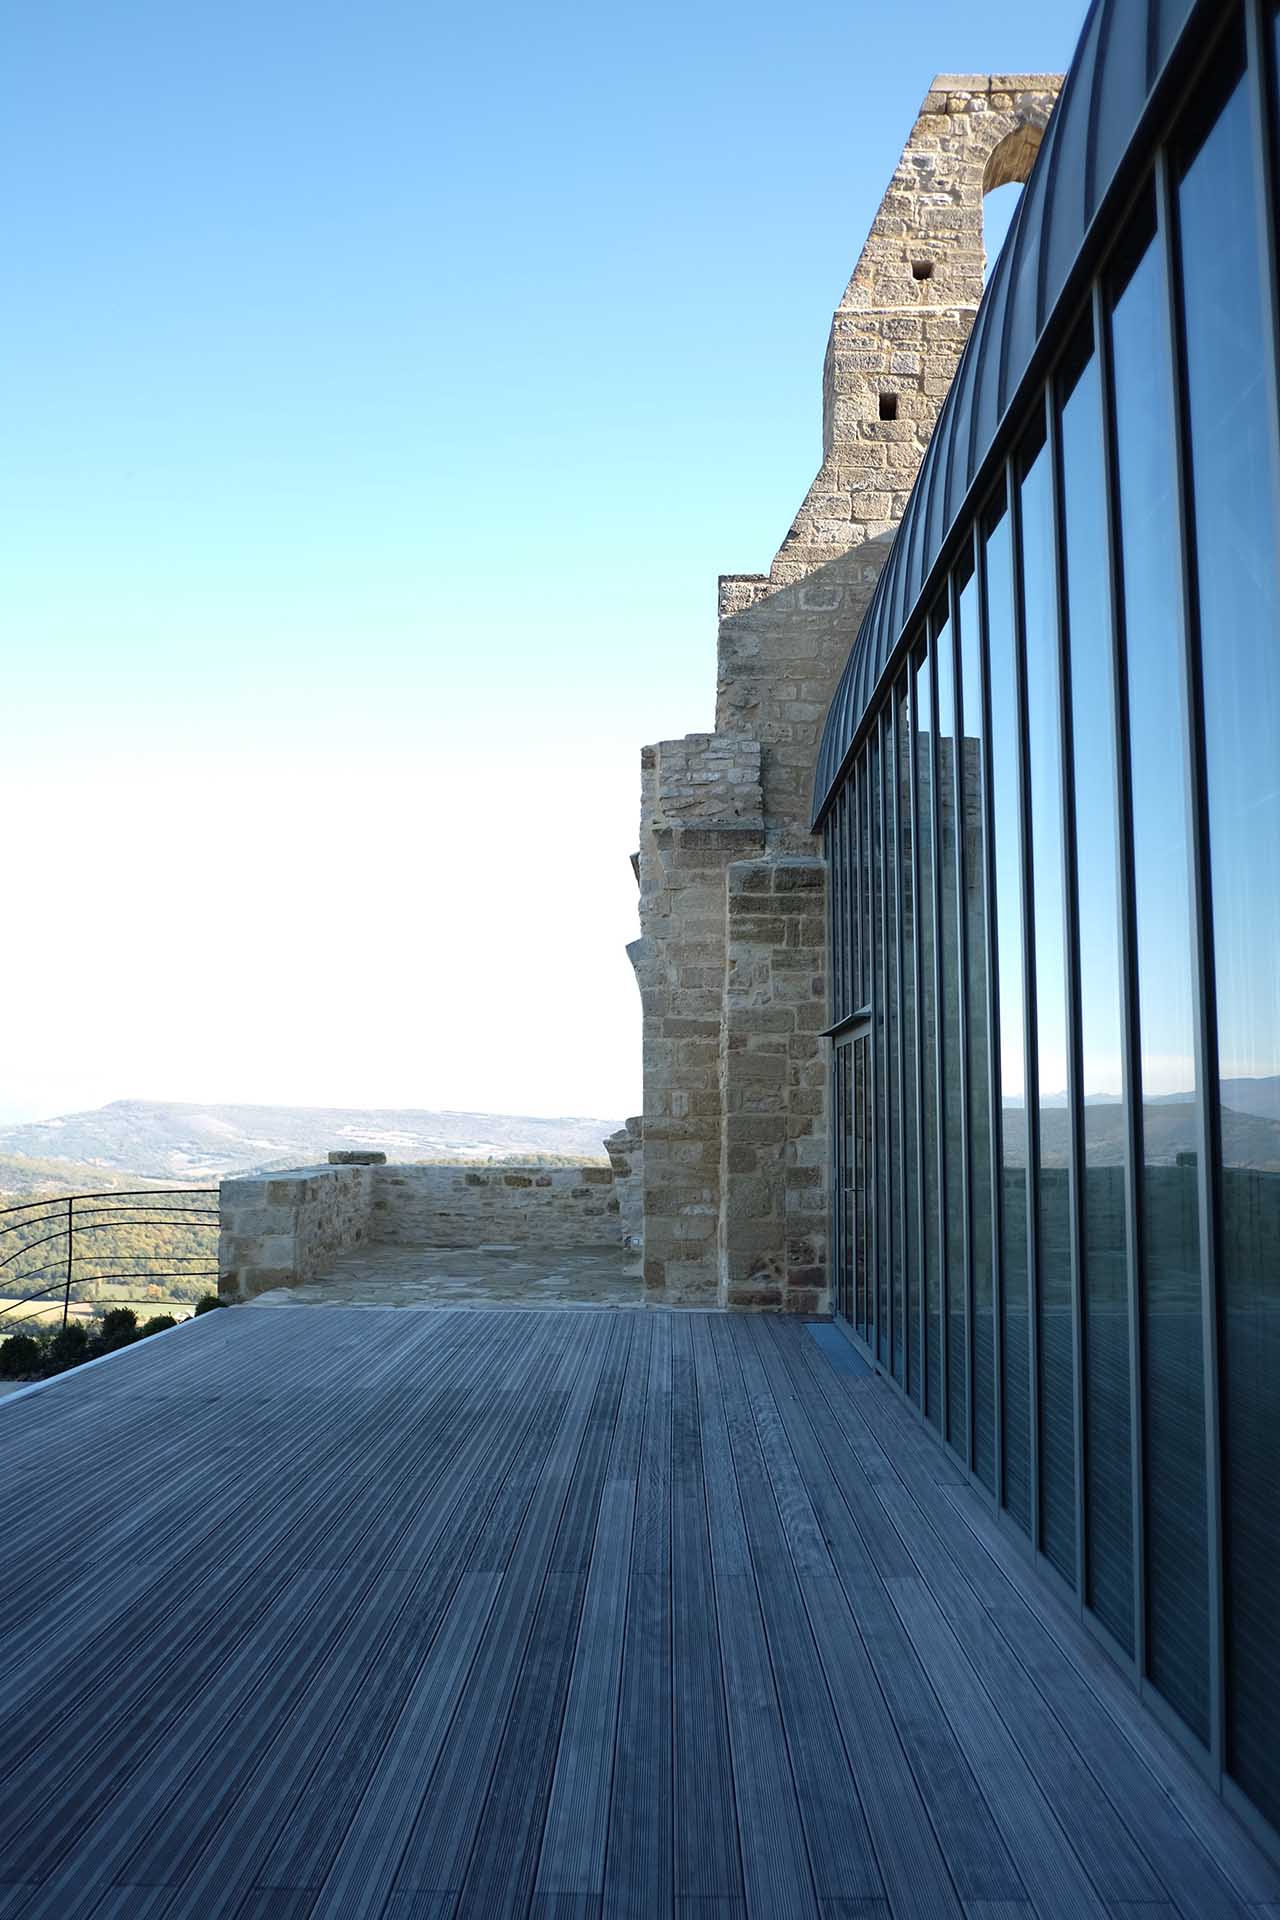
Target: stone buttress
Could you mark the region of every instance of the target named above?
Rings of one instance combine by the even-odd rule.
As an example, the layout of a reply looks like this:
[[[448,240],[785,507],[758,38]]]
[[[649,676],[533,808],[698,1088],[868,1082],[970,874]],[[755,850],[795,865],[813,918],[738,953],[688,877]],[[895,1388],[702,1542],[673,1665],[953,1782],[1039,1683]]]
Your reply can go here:
[[[984,281],[983,194],[1028,175],[1061,81],[1055,75],[938,76],[925,98],[832,324],[823,370],[823,462],[767,574],[720,579],[716,731],[644,748],[639,876],[641,937],[630,948],[643,1004],[643,1225],[645,1290],[652,1301],[825,1312],[829,1306],[825,867],[808,828],[813,774],[824,717],[973,323]]]

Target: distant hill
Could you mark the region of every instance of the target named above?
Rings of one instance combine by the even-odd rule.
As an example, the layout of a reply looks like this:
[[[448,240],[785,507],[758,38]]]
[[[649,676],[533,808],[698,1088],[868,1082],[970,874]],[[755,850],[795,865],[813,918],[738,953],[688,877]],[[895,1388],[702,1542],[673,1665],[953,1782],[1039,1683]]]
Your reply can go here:
[[[0,1152],[0,1204],[77,1192],[93,1192],[151,1188],[159,1190],[172,1182],[148,1179],[134,1171],[112,1171],[100,1165],[88,1165],[73,1160],[36,1158]]]
[[[55,1181],[61,1190],[119,1184],[113,1176],[141,1177],[143,1181],[209,1183],[223,1175],[322,1162],[330,1149],[363,1148],[385,1151],[389,1160],[520,1158],[553,1155],[577,1160],[603,1158],[603,1139],[621,1125],[620,1120],[574,1116],[553,1118],[428,1110],[381,1110],[232,1106],[126,1100],[43,1122],[0,1126],[0,1192],[35,1192],[34,1185],[9,1186],[17,1162],[29,1163],[24,1180],[32,1179],[38,1161],[41,1182]]]
[[[1223,1148],[1227,1164],[1280,1174],[1280,1080],[1224,1080],[1223,1085]],[[1173,1165],[1179,1155],[1198,1150],[1197,1114],[1184,1095],[1157,1097],[1144,1104],[1144,1149],[1148,1161]],[[1125,1149],[1124,1109],[1113,1101],[1086,1103],[1085,1130],[1089,1160],[1096,1165],[1122,1165]],[[1068,1150],[1068,1115],[1065,1108],[1051,1107],[1041,1114],[1041,1152],[1046,1165],[1066,1165]],[[1009,1161],[1019,1162],[1016,1143]]]

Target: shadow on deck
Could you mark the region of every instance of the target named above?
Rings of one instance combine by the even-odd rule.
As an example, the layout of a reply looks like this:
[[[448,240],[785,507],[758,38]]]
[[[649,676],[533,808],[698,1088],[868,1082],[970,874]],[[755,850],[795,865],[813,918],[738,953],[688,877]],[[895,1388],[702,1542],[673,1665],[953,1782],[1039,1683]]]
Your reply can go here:
[[[6,1474],[0,1913],[7,1920],[249,1920],[680,1915],[683,1920],[1021,1920],[1260,1916],[1280,1895],[1280,1877],[1132,1696],[1125,1681],[1034,1578],[948,1461],[874,1377],[840,1369],[797,1321],[690,1313],[334,1312],[311,1314],[218,1313],[0,1407]]]

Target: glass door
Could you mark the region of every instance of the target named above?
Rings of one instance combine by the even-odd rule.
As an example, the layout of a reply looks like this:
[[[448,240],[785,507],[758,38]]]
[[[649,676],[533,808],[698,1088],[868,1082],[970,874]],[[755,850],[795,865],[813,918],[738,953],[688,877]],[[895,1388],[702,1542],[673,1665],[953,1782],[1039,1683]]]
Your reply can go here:
[[[834,1273],[834,1308],[837,1313],[852,1324],[864,1339],[872,1340],[876,1305],[869,1269],[871,1242],[871,1183],[874,1171],[870,1092],[870,1027],[864,1024],[839,1037],[834,1052],[835,1183],[833,1215]]]

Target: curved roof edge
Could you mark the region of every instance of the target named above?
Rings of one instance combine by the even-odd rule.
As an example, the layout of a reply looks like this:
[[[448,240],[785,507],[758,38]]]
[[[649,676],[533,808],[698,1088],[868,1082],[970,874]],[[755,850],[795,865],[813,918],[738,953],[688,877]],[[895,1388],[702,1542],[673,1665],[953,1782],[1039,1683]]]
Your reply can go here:
[[[920,468],[891,551],[856,636],[826,719],[815,776],[813,828],[819,827],[890,661],[916,612],[944,547],[988,465],[1008,416],[1071,283],[1097,214],[1135,139],[1147,105],[1164,77],[1193,14],[1214,10],[1214,0],[1093,0],[1060,95]]]

